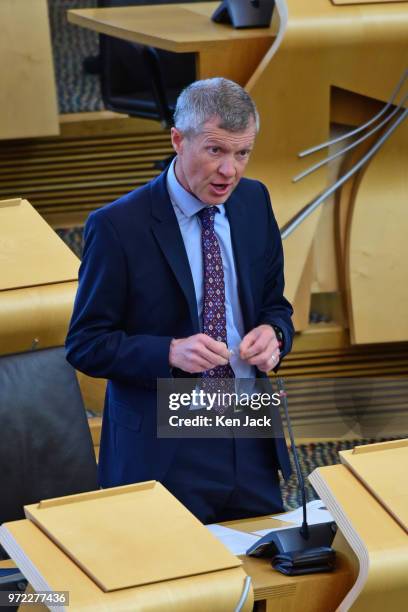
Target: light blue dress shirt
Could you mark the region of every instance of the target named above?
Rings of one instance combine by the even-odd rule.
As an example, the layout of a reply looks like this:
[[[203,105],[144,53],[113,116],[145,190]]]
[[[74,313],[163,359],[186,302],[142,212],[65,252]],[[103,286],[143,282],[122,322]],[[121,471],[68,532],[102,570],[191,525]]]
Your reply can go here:
[[[224,272],[226,321],[228,348],[234,352],[230,360],[230,364],[237,378],[255,378],[255,369],[239,358],[238,347],[244,335],[244,323],[238,295],[238,283],[231,241],[230,228],[224,205],[218,205],[219,213],[215,217],[214,227],[220,246]],[[202,329],[202,318],[204,295],[204,286],[203,263],[201,240],[201,223],[197,213],[206,205],[184,189],[176,177],[174,168],[176,159],[174,159],[169,168],[167,176],[167,188],[180,228],[192,274],[196,297],[199,321]]]

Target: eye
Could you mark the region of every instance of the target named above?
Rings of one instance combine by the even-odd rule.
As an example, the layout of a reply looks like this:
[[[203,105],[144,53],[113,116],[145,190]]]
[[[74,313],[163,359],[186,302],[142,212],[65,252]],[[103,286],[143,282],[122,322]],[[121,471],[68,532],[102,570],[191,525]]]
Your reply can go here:
[[[237,153],[239,159],[245,159],[249,156],[250,152],[250,149],[244,149],[240,151],[239,150],[238,155]]]
[[[219,146],[217,146],[213,145],[215,146],[210,146],[208,149],[211,154],[216,155],[220,153],[221,149]]]

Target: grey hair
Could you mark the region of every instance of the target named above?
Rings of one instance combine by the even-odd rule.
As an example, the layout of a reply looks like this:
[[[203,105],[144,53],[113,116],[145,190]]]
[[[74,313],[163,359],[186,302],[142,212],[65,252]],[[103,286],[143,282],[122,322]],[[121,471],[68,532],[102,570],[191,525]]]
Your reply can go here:
[[[259,130],[259,116],[254,102],[247,92],[238,84],[225,78],[218,77],[209,79],[201,80],[192,83],[182,91],[178,98],[174,115],[174,126],[184,134],[197,133],[205,122],[216,116],[220,118],[219,127],[228,131],[235,132],[244,131],[248,126],[252,117],[255,121],[256,129]]]

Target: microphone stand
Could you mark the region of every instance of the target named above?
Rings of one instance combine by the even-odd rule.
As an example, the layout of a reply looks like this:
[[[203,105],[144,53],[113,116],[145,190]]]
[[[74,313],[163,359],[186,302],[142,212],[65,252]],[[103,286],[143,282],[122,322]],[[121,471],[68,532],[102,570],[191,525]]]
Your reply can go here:
[[[287,399],[287,394],[284,387],[283,378],[277,378],[277,384],[280,398],[283,405],[287,427],[289,434],[291,444],[291,448],[293,455],[297,477],[301,492],[303,513],[303,521],[300,529],[300,533],[307,541],[309,538],[309,526],[307,522],[306,490],[302,472],[301,472],[298,455],[295,444],[293,431],[289,415]]]
[[[310,550],[319,547],[330,547],[334,538],[336,530],[336,526],[334,522],[328,522],[319,524],[309,525],[307,521],[306,494],[305,484],[301,471],[288,409],[287,396],[282,379],[278,377],[277,384],[279,393],[285,414],[285,418],[290,439],[297,477],[301,492],[303,512],[303,521],[301,527],[286,527],[276,530],[270,532],[261,538],[247,550],[246,555],[259,557],[264,556],[269,557],[279,553],[290,553]]]

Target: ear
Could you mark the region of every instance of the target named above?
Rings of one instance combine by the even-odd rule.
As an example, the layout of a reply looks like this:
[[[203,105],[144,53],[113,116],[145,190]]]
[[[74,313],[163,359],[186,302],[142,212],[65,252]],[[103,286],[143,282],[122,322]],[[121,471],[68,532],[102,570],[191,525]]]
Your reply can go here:
[[[183,148],[184,136],[177,128],[173,127],[171,129],[171,139],[172,145],[176,153],[178,154],[182,153]]]

